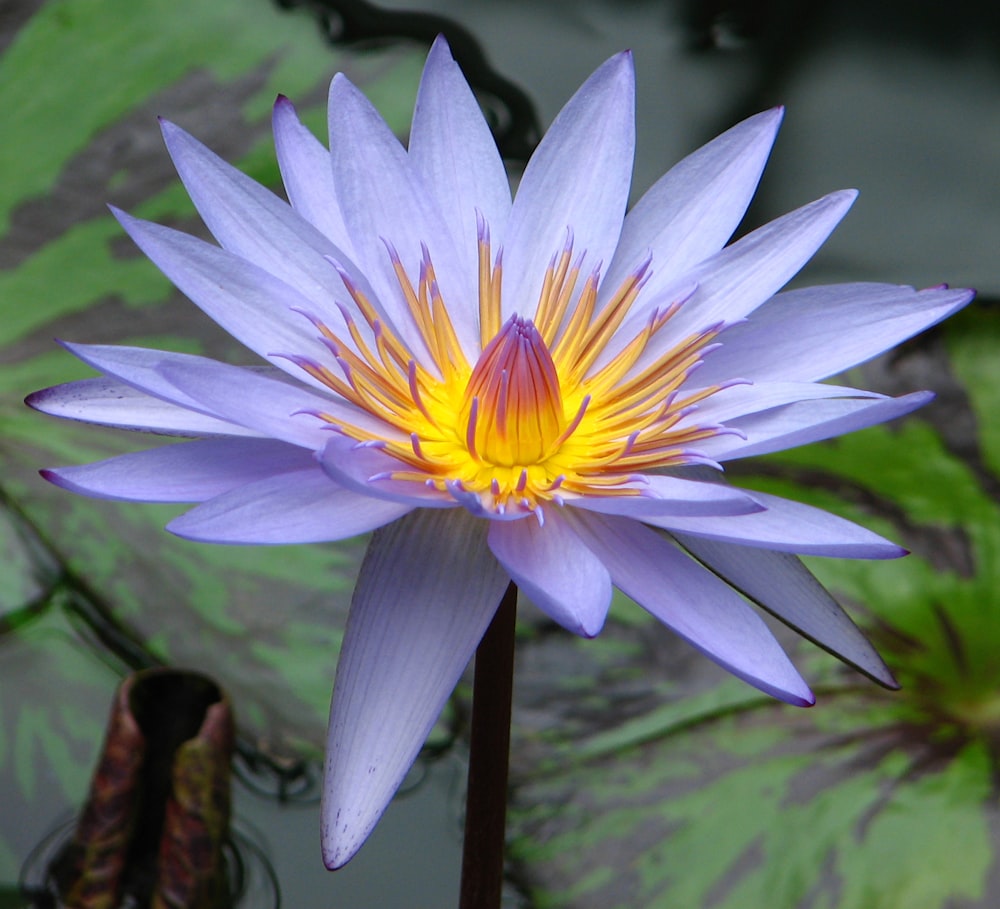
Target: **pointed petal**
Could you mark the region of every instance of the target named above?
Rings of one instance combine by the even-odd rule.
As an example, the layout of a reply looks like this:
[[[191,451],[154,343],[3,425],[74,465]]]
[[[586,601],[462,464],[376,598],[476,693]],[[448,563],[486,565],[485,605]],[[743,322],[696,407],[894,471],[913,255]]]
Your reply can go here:
[[[324,861],[329,868],[344,866],[368,836],[415,759],[423,743],[486,630],[509,580],[486,546],[486,525],[457,509],[450,512],[419,510],[377,533],[369,546],[355,591],[337,671],[331,710],[322,813],[322,842]]]
[[[618,242],[628,198],[634,151],[634,73],[631,55],[623,52],[607,61],[590,77],[563,108],[530,159],[517,190],[507,232],[503,239],[504,257],[503,292],[504,320],[515,312],[531,314],[538,301],[549,260],[564,248],[568,229],[573,232],[575,254],[586,253],[581,270],[583,278],[600,265],[608,266]]]
[[[677,275],[687,271],[721,250],[742,220],[758,183],[784,113],[780,107],[750,117],[722,134],[681,161],[648,190],[626,217],[620,242],[604,284],[612,293],[652,251],[654,271]]]
[[[202,542],[263,545],[325,542],[349,538],[372,530],[398,518],[408,511],[410,507],[362,496],[337,486],[317,465],[309,469],[283,474],[243,486],[206,501],[170,522],[166,528],[180,537]]]
[[[733,435],[720,435],[698,442],[698,452],[719,461],[730,460],[778,451],[838,436],[900,417],[926,404],[934,395],[929,392],[916,392],[897,398],[841,398],[807,401],[775,408],[728,421],[727,426],[744,434],[745,440]]]
[[[309,309],[331,319],[337,312],[331,300],[344,292],[339,276],[326,258],[331,257],[342,263],[349,261],[347,253],[295,212],[286,202],[226,162],[185,131],[168,121],[162,121],[161,125],[168,150],[185,187],[205,223],[223,248],[273,276],[309,301]]]
[[[429,485],[408,481],[393,479],[390,474],[401,469],[401,463],[376,447],[360,445],[350,438],[336,435],[328,440],[320,456],[321,466],[336,483],[359,493],[406,504],[412,507],[453,508],[458,504],[452,496]]]
[[[804,288],[778,294],[752,314],[746,322],[731,326],[719,337],[723,345],[708,357],[698,373],[698,381],[708,384],[739,376],[755,381],[814,381],[840,373],[890,348],[947,317],[973,299],[973,290],[932,289],[920,291],[902,285],[856,283]]]
[[[814,577],[798,558],[791,554],[731,545],[713,540],[674,533],[675,537],[688,552],[734,587],[799,633],[885,687],[896,689],[899,685],[875,649],[842,608]]]
[[[708,517],[654,516],[644,518],[645,522],[669,530],[751,547],[810,555],[873,559],[895,558],[906,554],[906,550],[859,525],[811,506],[755,491],[754,496],[767,510],[734,517]]]
[[[647,515],[738,515],[763,510],[752,494],[725,483],[705,482],[672,476],[644,475],[622,486],[637,490],[638,495],[594,496],[565,497],[566,505],[589,511],[641,519]]]
[[[76,381],[34,392],[24,400],[27,405],[41,412],[59,417],[122,429],[151,432],[166,435],[199,436],[256,436],[252,430],[183,407],[149,395],[114,378],[101,376]]]
[[[875,400],[887,400],[886,396],[863,389],[807,382],[774,382],[764,381],[759,383],[735,385],[723,388],[699,404],[693,421],[699,423],[735,423],[741,418],[791,404],[829,399],[852,398],[868,404]],[[703,379],[700,368],[696,374],[699,382]]]
[[[167,361],[158,370],[167,382],[202,408],[225,419],[237,422],[265,435],[319,451],[329,439],[329,424],[317,415],[324,414],[378,432],[388,428],[380,421],[343,400],[319,396],[302,387],[244,368],[205,359],[197,362],[180,364]]]
[[[200,502],[244,485],[279,474],[313,469],[313,455],[302,449],[269,439],[210,439],[176,444],[123,455],[85,465],[43,470],[41,475],[58,486],[80,494],[108,499],[150,502]]]
[[[91,346],[78,355],[99,368],[111,371],[124,381],[133,381],[145,390],[221,419],[246,427],[254,433],[316,450],[326,441],[325,425],[312,414],[327,407],[335,408],[336,402],[325,400],[298,386],[276,380],[252,371],[201,357],[132,348],[109,347],[96,350]]]
[[[536,606],[569,631],[585,637],[595,637],[603,626],[611,600],[612,590],[610,576],[602,563],[584,544],[556,507],[545,509],[544,526],[535,520],[507,522],[490,521],[488,539],[490,548],[522,592],[532,600]]]
[[[833,193],[758,228],[682,275],[658,270],[654,261],[651,275],[633,309],[597,362],[598,368],[607,362],[644,328],[653,313],[680,299],[686,302],[654,338],[636,368],[660,356],[689,335],[720,323],[731,324],[742,320],[784,286],[816,252],[849,209],[857,194],[853,189]],[[693,295],[686,289],[696,284]]]
[[[635,521],[611,516],[586,515],[584,520],[577,519],[575,526],[584,541],[605,564],[615,585],[703,653],[735,675],[767,693],[795,705],[808,706],[815,702],[812,694],[763,621],[735,591],[689,558],[665,537]]]
[[[334,179],[345,221],[354,241],[357,263],[370,281],[391,322],[412,351],[423,358],[429,355],[403,297],[383,241],[392,244],[411,280],[416,285],[422,253],[421,243],[427,243],[440,288],[466,356],[474,361],[478,353],[477,305],[478,289],[476,273],[464,270],[450,229],[423,180],[394,135],[370,102],[343,74],[338,74],[331,83],[329,101],[330,145]]]
[[[280,354],[294,354],[322,362],[330,358],[329,350],[323,345],[313,324],[301,312],[315,312],[315,305],[292,287],[255,265],[225,250],[173,229],[136,219],[121,211],[113,210],[120,223],[140,248],[182,292],[231,335],[252,350],[302,381],[314,385],[319,383]]]
[[[511,193],[506,171],[495,142],[476,99],[452,56],[445,39],[439,36],[433,44],[424,69],[416,102],[409,142],[409,158],[437,201],[446,223],[450,226],[461,257],[461,267],[473,276],[478,271],[477,209],[497,236],[502,236],[511,208]]]
[[[213,411],[205,404],[187,394],[165,378],[164,372],[169,369],[176,373],[221,370],[240,370],[241,374],[253,374],[266,378],[262,373],[230,366],[199,356],[152,349],[114,345],[90,345],[62,342],[64,347],[88,365],[144,394],[159,398],[174,405],[204,414],[209,418],[223,420],[227,426],[231,421]],[[301,391],[298,409],[307,409],[308,402],[314,406],[323,400],[303,389],[282,383],[293,391]],[[231,434],[246,433],[256,435],[261,433],[235,426]]]
[[[284,186],[293,210],[310,223],[347,256],[353,256],[353,245],[342,215],[334,183],[329,151],[298,118],[294,105],[285,96],[279,96],[274,105],[272,120],[276,152]]]

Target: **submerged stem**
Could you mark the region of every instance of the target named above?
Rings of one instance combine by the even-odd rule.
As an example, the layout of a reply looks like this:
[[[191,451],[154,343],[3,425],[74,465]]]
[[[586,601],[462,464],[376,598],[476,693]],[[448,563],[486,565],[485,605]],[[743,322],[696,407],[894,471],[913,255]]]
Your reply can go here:
[[[512,692],[517,589],[511,581],[485,635],[476,652],[466,813],[459,909],[496,909],[500,906],[503,874]]]

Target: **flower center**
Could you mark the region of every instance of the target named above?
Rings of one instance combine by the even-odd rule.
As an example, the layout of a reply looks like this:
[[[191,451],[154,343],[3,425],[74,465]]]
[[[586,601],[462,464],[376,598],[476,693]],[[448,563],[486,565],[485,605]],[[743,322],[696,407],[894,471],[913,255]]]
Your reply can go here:
[[[580,285],[580,258],[574,261],[572,235],[549,265],[533,319],[516,313],[501,325],[501,255],[492,256],[488,227],[479,221],[479,324],[481,352],[473,365],[465,355],[438,287],[429,253],[425,247],[416,286],[393,248],[387,250],[403,297],[424,350],[419,356],[403,341],[344,270],[340,276],[364,322],[358,325],[344,306],[344,330],[338,333],[310,315],[335,361],[331,365],[300,357],[289,357],[305,371],[378,422],[359,419],[355,424],[322,412],[317,415],[360,444],[380,448],[397,467],[370,478],[373,484],[387,478],[433,486],[500,515],[514,509],[534,512],[547,501],[561,502],[565,495],[639,495],[635,480],[644,471],[704,462],[696,443],[724,429],[694,420],[697,404],[722,386],[684,391],[685,380],[711,348],[721,326],[710,327],[668,347],[653,342],[683,301],[653,310],[623,344],[617,334],[648,277],[648,261],[629,276],[601,309],[596,308],[600,275],[596,270]]]
[[[470,456],[493,465],[506,467],[537,464],[552,454],[561,441],[566,425],[558,373],[548,348],[533,323],[516,315],[511,317],[486,347],[472,371],[465,393],[460,422],[467,425],[466,442]]]

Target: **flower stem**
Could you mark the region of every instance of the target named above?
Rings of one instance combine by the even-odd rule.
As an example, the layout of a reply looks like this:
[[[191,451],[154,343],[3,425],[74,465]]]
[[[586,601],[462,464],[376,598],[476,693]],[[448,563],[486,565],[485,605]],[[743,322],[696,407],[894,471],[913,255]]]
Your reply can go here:
[[[500,908],[503,875],[512,691],[517,589],[511,581],[485,635],[476,651],[470,742],[470,755],[459,909],[496,909]]]

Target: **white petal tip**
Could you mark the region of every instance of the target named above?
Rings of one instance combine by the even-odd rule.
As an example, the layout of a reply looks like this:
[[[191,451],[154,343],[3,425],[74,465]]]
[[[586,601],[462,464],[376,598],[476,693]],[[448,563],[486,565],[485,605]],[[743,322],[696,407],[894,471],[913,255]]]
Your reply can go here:
[[[371,830],[366,831],[361,837],[356,834],[348,836],[349,827],[345,825],[340,830],[331,830],[324,824],[321,846],[324,866],[331,871],[336,871],[347,865],[360,849]]]

